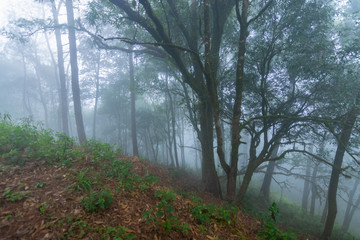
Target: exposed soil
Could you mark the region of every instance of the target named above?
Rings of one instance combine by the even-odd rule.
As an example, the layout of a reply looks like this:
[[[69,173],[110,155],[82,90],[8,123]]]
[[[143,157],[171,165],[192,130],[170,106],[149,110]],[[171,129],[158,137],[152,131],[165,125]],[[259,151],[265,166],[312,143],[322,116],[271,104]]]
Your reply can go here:
[[[221,202],[210,194],[203,191],[203,187],[198,179],[182,172],[173,170],[157,164],[120,155],[121,160],[130,161],[133,165],[133,172],[141,176],[146,176],[150,175],[158,177],[158,181],[146,189],[136,188],[126,191],[120,187],[117,179],[103,176],[101,165],[92,165],[87,159],[77,160],[71,168],[52,166],[43,161],[26,162],[25,166],[8,166],[0,159],[0,187],[0,239],[110,239],[105,230],[108,226],[115,227],[120,225],[127,228],[123,240],[129,234],[135,235],[137,239],[257,239],[257,233],[261,228],[261,223],[252,217],[240,211],[230,223],[224,223],[214,220],[201,225],[192,218],[191,211],[192,200],[183,196],[195,194],[203,199],[205,203],[221,204]],[[81,201],[88,194],[83,191],[74,188],[74,174],[82,169],[89,169],[88,174],[97,178],[101,182],[94,186],[94,190],[110,189],[114,196],[112,205],[107,209],[92,213],[87,212],[82,206]],[[178,229],[168,231],[154,222],[149,222],[143,217],[146,212],[155,208],[160,201],[155,195],[157,190],[164,190],[171,187],[177,193],[174,205],[175,210],[173,214],[179,221],[179,225],[186,224],[190,227],[187,233]],[[11,201],[5,194],[8,189],[21,195],[23,199]]]

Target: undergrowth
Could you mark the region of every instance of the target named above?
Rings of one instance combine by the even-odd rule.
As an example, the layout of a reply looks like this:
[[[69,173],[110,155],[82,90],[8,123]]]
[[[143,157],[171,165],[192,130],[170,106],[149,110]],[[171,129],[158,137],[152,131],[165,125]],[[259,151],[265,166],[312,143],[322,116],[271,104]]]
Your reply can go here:
[[[316,237],[320,238],[324,227],[320,220],[322,219],[318,215],[312,216],[309,214],[304,214],[299,206],[284,199],[281,201],[276,203],[276,207],[279,212],[277,215],[276,220],[275,227],[279,226],[289,232],[304,237]],[[250,188],[245,197],[243,206],[245,211],[250,214],[260,219],[269,220],[269,210],[271,214],[271,210],[275,208],[269,208],[269,203],[264,202],[262,198],[259,198],[259,194],[257,190]],[[343,232],[338,224],[335,224],[330,240],[353,240],[358,239],[351,235]],[[265,228],[271,229],[271,225],[265,226]],[[269,222],[264,221],[265,224]]]

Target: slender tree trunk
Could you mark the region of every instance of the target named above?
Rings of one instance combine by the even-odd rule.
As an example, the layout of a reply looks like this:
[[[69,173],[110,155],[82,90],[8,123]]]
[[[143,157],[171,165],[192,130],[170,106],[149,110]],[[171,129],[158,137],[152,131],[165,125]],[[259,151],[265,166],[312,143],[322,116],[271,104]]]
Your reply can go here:
[[[62,131],[65,135],[69,136],[68,107],[68,100],[66,84],[65,70],[64,65],[63,48],[62,44],[60,28],[59,27],[55,27],[55,34],[57,49],[57,55],[58,61],[57,65],[59,70],[60,92],[60,97],[61,115]],[[52,12],[55,26],[59,26],[58,15],[58,11],[56,10],[56,6],[54,0],[51,1],[52,8]]]
[[[46,101],[44,97],[44,96],[41,84],[41,78],[39,72],[39,63],[36,59],[35,68],[36,76],[38,87],[40,99],[40,101],[43,107],[44,113],[45,123],[45,127],[48,128],[49,128],[48,117],[48,111]],[[35,56],[36,58],[38,57],[36,56]]]
[[[56,86],[56,90],[58,94],[59,100],[58,102],[60,103],[61,99],[61,94],[59,82],[59,76],[57,64],[52,50],[50,44],[49,37],[48,39],[48,35],[45,31],[44,33],[46,44],[51,58],[52,64],[53,69],[54,67],[54,73]],[[62,128],[61,121],[61,111],[60,106],[57,111],[58,116],[57,117],[57,128],[60,132]],[[45,20],[45,11],[43,6],[42,11],[43,9],[43,16]],[[54,106],[57,104],[53,104],[53,112],[55,108]],[[50,95],[52,95],[52,100],[53,98],[53,94]],[[52,91],[50,92],[52,93]],[[54,101],[53,99],[52,101]]]
[[[317,195],[317,186],[316,181],[317,175],[319,164],[320,163],[316,163],[314,168],[313,171],[311,179],[312,179],[311,186],[311,196],[310,215],[313,216],[314,216],[315,210],[315,206]]]
[[[167,109],[166,113],[167,127],[166,132],[168,144],[168,152],[170,157],[171,163],[170,162],[171,167],[175,167],[175,163],[172,150],[172,146],[173,146],[170,127],[171,123],[170,124],[170,120],[171,122],[169,114],[170,109],[168,109],[172,107],[173,106],[168,106],[171,104],[167,101],[168,99],[168,94],[166,94],[165,98],[167,103],[166,105]]]
[[[309,159],[307,159],[306,170],[306,175],[304,181],[304,185],[302,199],[302,211],[303,213],[307,213],[308,207],[308,202],[310,191],[310,182],[311,166],[311,160]]]
[[[356,105],[352,107],[352,109],[347,113],[345,121],[340,136],[338,140],[338,145],[336,153],[334,160],[330,181],[328,195],[328,213],[324,229],[322,236],[322,239],[326,240],[330,238],[332,232],[336,217],[337,213],[337,199],[336,201],[339,178],[341,172],[341,168],[345,151],[350,139],[353,128],[357,117],[359,113],[359,109],[358,107],[360,100],[360,94],[356,98]]]
[[[93,139],[96,139],[96,128],[97,112],[99,95],[100,77],[100,68],[101,58],[101,54],[100,50],[98,50],[98,54],[97,59],[95,77],[96,82],[95,83],[96,90],[95,95],[94,116],[93,114]]]
[[[235,203],[237,205],[241,205],[252,178],[253,174],[256,169],[261,163],[258,158],[257,160],[249,161],[249,162],[248,166],[247,166],[245,174],[239,190]]]
[[[360,204],[360,195],[359,195],[357,200],[353,206],[352,207],[349,213],[345,218],[342,226],[342,230],[345,232],[347,232],[349,228],[354,214],[357,209],[359,208]]]
[[[130,91],[131,111],[131,129],[132,135],[131,133],[132,138],[133,156],[138,156],[139,154],[137,137],[136,124],[136,104],[135,106],[136,101],[136,97],[135,90],[136,92],[135,86],[134,67],[133,54],[132,49],[133,51],[133,47],[132,44],[130,48],[129,59],[129,63],[130,83]]]
[[[349,195],[349,198],[347,206],[344,217],[344,220],[342,226],[342,230],[345,232],[347,232],[349,228],[351,222],[352,216],[353,213],[359,204],[359,203],[355,204],[353,203],[354,201],[354,197],[357,189],[360,182],[360,179],[358,178],[357,178],[351,191]],[[360,200],[360,194],[359,197],[357,201],[358,203]]]
[[[184,120],[185,119],[181,118],[181,125],[179,133],[179,139],[181,147],[180,146],[181,152],[181,164],[183,169],[185,169],[186,165],[185,158],[185,151],[184,147],[185,141],[185,131]]]
[[[322,215],[321,220],[320,222],[324,224],[326,220],[328,208],[328,201],[326,197],[325,207],[324,207]]]
[[[169,105],[171,117],[171,121],[172,137],[172,141],[174,149],[174,153],[176,168],[180,168],[179,163],[177,150],[176,137],[176,127],[175,129],[176,124],[175,111],[174,109],[175,107],[172,96],[169,90],[168,83],[168,75],[166,75],[166,90],[168,95],[169,101]]]
[[[269,202],[270,188],[273,174],[275,167],[275,161],[270,161],[268,164],[267,168],[263,181],[260,191],[261,196],[263,197],[266,202]],[[274,149],[271,155],[271,158],[273,158],[277,157],[278,152],[279,148],[279,144],[277,144]]]
[[[80,93],[79,78],[78,72],[77,51],[76,41],[75,28],[74,30],[75,24],[73,10],[73,0],[66,0],[67,19],[69,27],[68,30],[69,44],[70,52],[71,74],[72,91],[73,95],[74,109],[76,124],[79,141],[81,144],[86,140],[86,136],[85,132],[83,119],[81,105]]]
[[[29,100],[27,85],[27,70],[25,56],[23,51],[21,52],[22,56],[23,72],[24,75],[23,80],[23,87],[22,98],[23,106],[25,111],[23,112],[28,112],[29,116],[33,116],[31,106]]]

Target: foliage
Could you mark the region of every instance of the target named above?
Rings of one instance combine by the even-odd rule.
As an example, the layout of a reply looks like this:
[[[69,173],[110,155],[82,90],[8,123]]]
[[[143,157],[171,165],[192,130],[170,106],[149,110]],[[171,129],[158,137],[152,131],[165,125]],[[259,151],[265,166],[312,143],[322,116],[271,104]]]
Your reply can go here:
[[[110,161],[114,161],[115,159],[114,151],[114,147],[107,143],[103,143],[99,141],[93,139],[87,141],[83,143],[83,147],[85,148],[85,152],[86,152],[91,155],[92,162],[95,164],[99,163],[97,162],[102,162],[106,160]],[[119,148],[115,150],[117,153],[121,153],[123,151]]]
[[[95,191],[93,191],[86,197],[81,200],[82,206],[89,212],[95,212],[101,210],[108,209],[111,205],[113,201],[113,195],[111,191],[112,190],[107,189],[99,192]]]
[[[55,134],[53,131],[44,129],[40,126],[32,125],[32,121],[26,119],[21,122],[22,123],[16,124],[6,119],[0,121],[0,151],[1,157],[5,159],[8,164],[13,164],[24,165],[27,160],[44,160],[50,164],[57,163],[61,166],[71,166],[73,161],[83,156],[82,152],[76,149],[76,145],[75,140],[62,134]]]
[[[49,207],[49,203],[48,205],[46,201],[44,202],[43,202],[39,204],[38,205],[37,207],[39,208],[41,215],[48,216],[47,210]]]
[[[76,235],[76,238],[81,238],[85,235],[88,230],[94,230],[94,229],[88,222],[83,220],[79,218],[68,217],[63,219],[58,222],[58,225],[62,225],[65,223],[70,226],[69,227],[67,230],[61,237],[65,239],[70,239],[70,238],[74,239]]]
[[[192,206],[191,213],[194,220],[199,224],[209,223],[211,219],[212,219],[218,222],[226,224],[231,224],[232,221],[236,221],[236,217],[235,216],[238,211],[237,207],[231,206],[227,208],[223,207],[218,207],[213,204],[207,204],[209,205],[204,204],[202,200],[199,198],[193,195],[192,200]]]
[[[78,191],[83,190],[81,191],[87,192],[92,188],[95,182],[91,179],[86,176],[86,174],[88,171],[89,170],[81,169],[80,171],[76,171],[74,172],[75,174],[74,178],[75,182],[72,185],[75,190]]]
[[[45,186],[46,184],[46,182],[39,182],[35,184],[35,188],[41,188]]]
[[[181,221],[173,215],[175,209],[173,205],[176,198],[176,193],[172,190],[167,190],[163,191],[159,190],[154,194],[160,201],[156,206],[156,212],[153,212],[153,209],[151,209],[144,214],[142,218],[147,219],[146,223],[154,222],[157,227],[162,227],[166,233],[170,233],[174,230],[181,230],[184,234],[188,234],[190,228],[187,223],[181,225]]]
[[[268,240],[283,240],[296,239],[295,235],[291,233],[287,233],[283,231],[276,227],[276,218],[278,217],[279,211],[279,210],[275,202],[273,202],[271,206],[269,208],[270,215],[270,219],[266,219],[263,225],[264,230],[259,232],[258,235],[261,239]]]
[[[30,193],[29,191],[25,192],[13,192],[10,189],[6,190],[3,194],[3,195],[7,201],[13,202],[21,200],[27,198],[29,193]]]
[[[116,227],[107,226],[104,233],[100,236],[104,239],[108,239],[109,237],[114,240],[128,240],[136,238],[136,237],[134,234],[130,233],[129,229],[119,225],[120,226]]]

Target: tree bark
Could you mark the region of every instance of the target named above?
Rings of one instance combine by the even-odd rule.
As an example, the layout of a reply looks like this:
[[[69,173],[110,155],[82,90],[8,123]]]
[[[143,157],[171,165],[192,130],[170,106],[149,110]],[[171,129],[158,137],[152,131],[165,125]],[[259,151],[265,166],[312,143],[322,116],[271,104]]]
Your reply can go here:
[[[94,115],[93,116],[93,139],[96,139],[96,128],[97,112],[99,95],[100,81],[100,71],[101,53],[99,49],[98,52],[97,61],[96,63],[95,82],[96,80],[95,85],[96,89],[95,96]]]
[[[317,187],[316,180],[319,164],[320,163],[316,163],[314,168],[313,171],[311,179],[312,179],[311,186],[311,190],[310,213],[311,216],[314,216],[315,210],[315,206],[317,195]]]
[[[326,197],[325,207],[324,207],[322,215],[321,220],[320,222],[324,224],[326,220],[328,208],[328,201]]]
[[[310,183],[311,165],[311,160],[309,159],[307,159],[306,166],[306,171],[305,175],[303,191],[302,200],[302,211],[303,213],[307,213],[308,207],[308,202],[310,191]]]
[[[213,131],[213,123],[212,119],[213,114],[212,111],[211,104],[209,100],[203,99],[199,104],[199,115],[201,128],[200,135],[200,140],[202,151],[202,180],[205,186],[205,190],[210,192],[216,197],[222,199],[222,195],[221,191],[220,182],[216,171],[214,158],[213,147],[213,138],[214,140]]]
[[[131,111],[131,129],[133,153],[133,156],[137,156],[139,155],[138,144],[137,136],[136,123],[136,103],[135,84],[134,69],[133,54],[132,49],[133,51],[133,47],[132,44],[130,48],[129,59],[129,63],[130,83],[130,91]]]
[[[58,13],[54,0],[51,1],[51,2],[53,18],[55,27],[55,34],[57,50],[57,57],[58,61],[57,65],[59,70],[60,90],[60,97],[61,115],[62,131],[65,135],[69,136],[68,110],[68,98],[67,93],[65,71],[64,64],[63,49],[61,37],[61,33],[59,28]]]
[[[270,161],[268,164],[267,168],[262,185],[260,191],[261,196],[263,197],[266,202],[269,202],[270,188],[273,174],[275,167],[275,161]],[[273,158],[277,157],[278,152],[280,144],[279,146],[278,142],[273,152],[272,153],[271,158]]]
[[[341,173],[341,168],[345,151],[350,139],[351,135],[356,119],[359,114],[359,108],[358,108],[360,101],[360,95],[357,95],[356,99],[355,104],[347,114],[338,140],[338,145],[336,153],[334,160],[330,181],[328,193],[328,213],[323,233],[322,234],[322,239],[326,240],[330,238],[334,225],[337,212],[337,199],[336,201],[339,178]]]
[[[28,79],[27,72],[27,68],[26,64],[25,55],[23,50],[21,50],[23,70],[24,77],[23,78],[23,84],[22,99],[24,110],[24,112],[28,112],[28,113],[31,118],[33,114],[32,111],[29,99],[28,92],[27,84]]]
[[[175,125],[176,127],[175,109],[174,111],[175,106],[173,102],[173,99],[169,89],[168,82],[168,75],[166,75],[166,90],[169,100],[169,105],[171,117],[171,127],[172,145],[174,149],[174,153],[176,168],[178,168],[180,167],[178,157],[177,147],[176,138],[176,130]],[[172,148],[170,145],[170,149]]]
[[[342,226],[342,230],[345,232],[347,232],[349,228],[352,218],[353,215],[356,209],[359,204],[360,198],[360,194],[357,201],[354,205],[354,197],[357,189],[360,182],[360,179],[358,178],[357,178],[351,191],[349,195],[349,198],[347,206],[345,213],[344,220]]]
[[[78,136],[80,144],[86,141],[86,137],[83,120],[81,105],[80,93],[79,78],[78,71],[77,52],[76,39],[75,30],[75,26],[73,8],[73,4],[72,0],[66,0],[67,19],[68,23],[68,31],[69,45],[70,53],[71,75],[72,91],[73,95],[74,109],[76,124]]]

